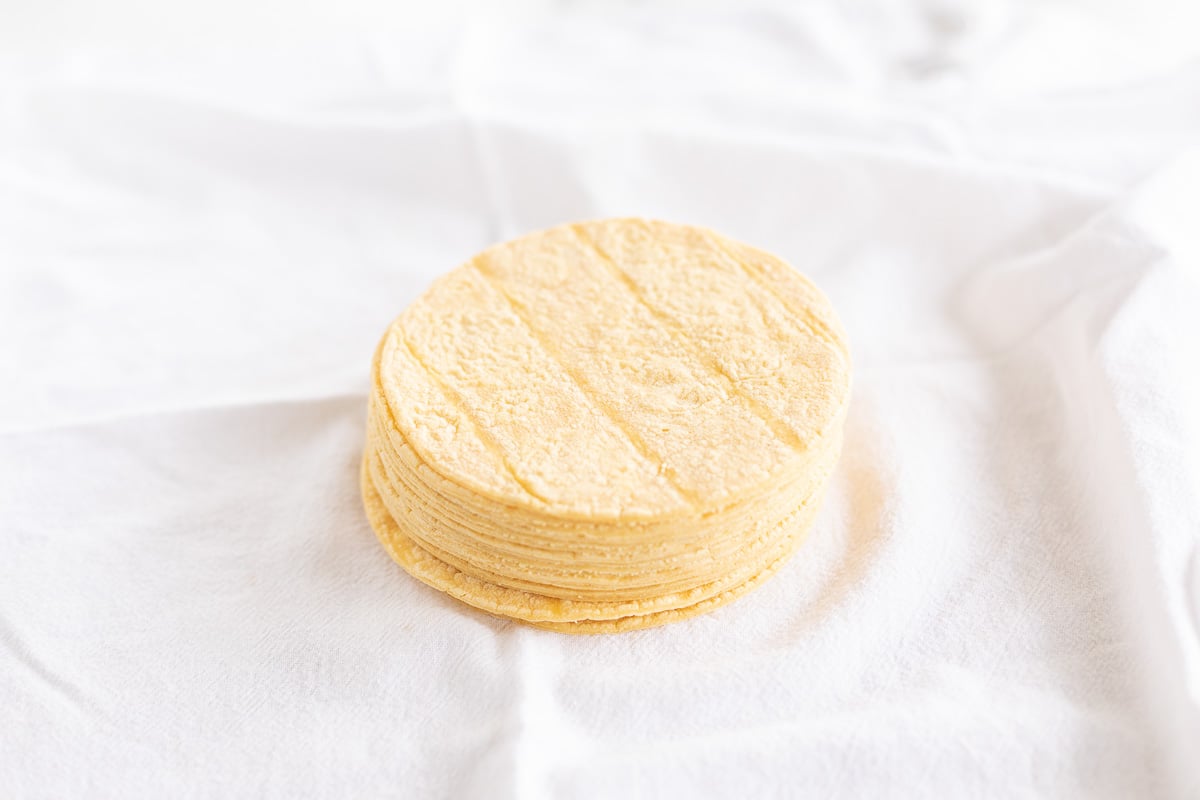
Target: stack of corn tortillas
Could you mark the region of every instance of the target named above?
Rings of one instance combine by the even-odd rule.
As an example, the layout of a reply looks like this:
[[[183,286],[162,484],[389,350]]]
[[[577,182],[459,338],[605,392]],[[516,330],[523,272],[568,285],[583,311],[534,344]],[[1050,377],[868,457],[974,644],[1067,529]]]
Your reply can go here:
[[[375,355],[362,488],[369,519],[385,548],[411,575],[479,609],[565,632],[613,632],[660,624],[705,612],[741,595],[774,573],[804,539],[840,450],[851,379],[846,338],[827,300],[807,279],[773,256],[699,228],[631,218],[561,226],[497,245],[440,279],[389,327]]]

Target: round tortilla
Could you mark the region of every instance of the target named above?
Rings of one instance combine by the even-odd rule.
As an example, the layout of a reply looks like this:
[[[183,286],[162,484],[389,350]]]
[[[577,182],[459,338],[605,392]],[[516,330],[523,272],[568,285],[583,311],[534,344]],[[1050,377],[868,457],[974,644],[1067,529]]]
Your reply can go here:
[[[376,352],[362,490],[372,524],[390,554],[414,576],[478,608],[555,629],[582,632],[623,630],[681,619],[727,602],[772,574],[802,541],[838,454],[850,386],[850,361],[845,336],[826,298],[804,277],[773,256],[699,228],[632,218],[565,225],[496,245],[437,281],[390,326]]]

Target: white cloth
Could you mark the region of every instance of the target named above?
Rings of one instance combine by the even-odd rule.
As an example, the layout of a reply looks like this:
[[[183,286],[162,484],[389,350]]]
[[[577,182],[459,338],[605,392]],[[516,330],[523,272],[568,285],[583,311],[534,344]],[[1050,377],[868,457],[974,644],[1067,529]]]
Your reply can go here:
[[[1200,199],[1200,67],[1168,20],[1154,36],[1110,20],[987,2],[978,18],[949,2],[856,16],[831,2],[788,13],[557,15],[512,24],[385,30],[253,48],[0,50],[0,579],[0,797],[1193,797],[1200,796],[1200,390],[1200,240],[1194,220]],[[857,372],[845,454],[810,542],[768,585],[718,612],[662,629],[573,639],[480,615],[407,577],[378,547],[360,509],[357,481],[370,353],[385,324],[437,275],[492,241],[565,220],[631,213],[707,225],[785,256],[827,289],[851,334]]]

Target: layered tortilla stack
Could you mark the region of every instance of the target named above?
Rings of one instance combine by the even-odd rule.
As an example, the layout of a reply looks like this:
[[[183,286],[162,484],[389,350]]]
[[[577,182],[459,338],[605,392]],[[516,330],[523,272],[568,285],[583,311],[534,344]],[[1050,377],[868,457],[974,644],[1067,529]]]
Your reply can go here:
[[[774,256],[698,227],[635,219],[615,219],[556,227],[494,246],[440,279],[390,325],[375,354],[362,487],[369,519],[385,549],[414,577],[479,609],[559,631],[578,633],[616,632],[666,623],[713,609],[741,595],[774,573],[803,541],[840,452],[850,385],[850,362],[845,335],[827,300],[811,282]]]

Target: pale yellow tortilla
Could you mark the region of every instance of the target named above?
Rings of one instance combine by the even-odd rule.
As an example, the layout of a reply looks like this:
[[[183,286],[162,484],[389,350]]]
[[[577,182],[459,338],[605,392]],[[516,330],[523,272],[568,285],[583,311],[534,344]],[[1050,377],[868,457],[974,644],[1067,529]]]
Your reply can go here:
[[[564,226],[497,245],[440,279],[390,326],[375,355],[363,489],[371,522],[391,555],[416,577],[477,607],[540,625],[582,632],[642,627],[688,616],[732,599],[770,574],[798,546],[838,456],[850,385],[850,362],[844,334],[825,297],[806,279],[770,255],[698,228],[626,218]]]

